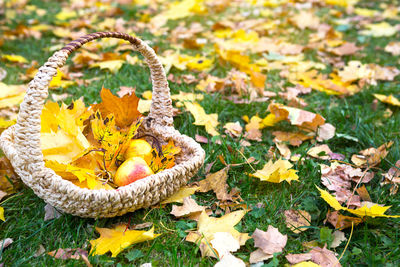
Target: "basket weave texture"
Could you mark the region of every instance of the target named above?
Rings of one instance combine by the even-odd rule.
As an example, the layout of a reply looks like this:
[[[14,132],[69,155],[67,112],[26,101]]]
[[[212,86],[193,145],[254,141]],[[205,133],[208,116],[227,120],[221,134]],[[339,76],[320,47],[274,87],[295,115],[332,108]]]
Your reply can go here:
[[[30,83],[25,97],[20,107],[17,123],[3,132],[0,138],[0,147],[11,162],[16,172],[21,178],[23,182],[33,190],[35,194],[51,205],[64,212],[78,216],[96,218],[117,216],[156,204],[174,193],[194,175],[202,165],[205,157],[205,153],[201,146],[191,138],[180,133],[173,127],[172,104],[168,84],[163,67],[152,48],[138,38],[120,32],[99,32],[84,36],[70,43],[60,50],[54,53],[41,68]],[[134,49],[143,55],[150,69],[153,88],[153,94],[151,108],[149,114],[144,120],[140,129],[141,133],[152,134],[164,142],[172,139],[181,149],[181,153],[176,156],[176,166],[114,190],[91,190],[79,187],[57,175],[53,170],[45,167],[40,144],[41,114],[44,103],[48,95],[48,87],[58,68],[63,66],[70,53],[92,40],[109,37],[123,39],[131,43]]]

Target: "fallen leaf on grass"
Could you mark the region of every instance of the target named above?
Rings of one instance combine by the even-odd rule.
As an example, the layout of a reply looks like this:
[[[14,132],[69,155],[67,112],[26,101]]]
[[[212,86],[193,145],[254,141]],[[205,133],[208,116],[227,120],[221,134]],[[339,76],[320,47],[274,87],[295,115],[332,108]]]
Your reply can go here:
[[[252,235],[253,240],[254,238],[254,243],[255,247],[262,249],[263,252],[271,255],[275,253],[282,252],[283,248],[286,246],[287,240],[287,235],[282,235],[277,228],[274,227],[270,225],[269,224],[267,232],[257,229],[256,229]]]
[[[330,158],[329,154],[333,153],[332,152],[328,146],[329,145],[324,144],[322,145],[318,145],[313,147],[307,151],[307,155],[308,155],[312,157],[324,160],[329,160]]]
[[[335,253],[325,248],[315,247],[309,252],[312,256],[312,261],[322,266],[323,267],[331,267],[335,266],[337,267],[341,267],[341,265],[339,261],[335,255]]]
[[[46,206],[44,208],[45,212],[44,221],[53,220],[51,219],[56,219],[62,216],[63,215],[52,206],[50,204],[46,204]]]
[[[230,233],[226,232],[218,232],[214,234],[214,239],[210,241],[212,246],[218,254],[220,260],[215,266],[225,267],[230,266],[241,266],[245,267],[245,263],[240,259],[235,257],[230,253],[237,251],[240,247],[239,242]]]
[[[162,201],[161,204],[174,203],[174,202],[179,203],[183,203],[184,198],[188,197],[196,192],[201,187],[196,186],[192,187],[186,186],[179,189],[179,190],[168,198]]]
[[[372,147],[361,151],[360,150],[359,155],[354,154],[351,159],[354,164],[361,167],[371,167],[378,165],[381,161],[381,160],[385,158],[389,152],[388,153],[388,149],[392,146],[394,142],[390,141],[382,145],[377,148]]]
[[[286,210],[284,213],[287,227],[293,232],[296,233],[300,233],[309,229],[306,227],[311,225],[311,216],[307,211],[299,210]]]
[[[303,141],[311,139],[315,136],[311,135],[309,135],[299,132],[289,132],[277,131],[272,132],[272,133],[275,137],[273,141],[276,143],[281,142],[288,142],[293,146],[298,146],[302,144],[304,142]]]
[[[306,262],[301,262],[294,265],[291,266],[293,267],[321,267],[321,265],[308,261],[304,261]]]
[[[228,186],[226,182],[227,180],[229,167],[226,167],[215,173],[208,174],[205,179],[198,182],[199,187],[200,187],[198,191],[201,192],[206,192],[212,190],[215,192],[216,196],[219,200],[225,201],[228,200],[232,200],[232,195],[228,193]]]
[[[384,180],[381,184],[381,185],[388,184],[392,184],[392,186],[390,189],[390,195],[393,195],[397,193],[400,182],[400,160],[396,162],[395,166],[390,168],[387,173],[382,174],[384,178]]]
[[[286,106],[276,103],[271,103],[268,108],[271,113],[275,115],[276,119],[274,120],[288,120],[291,124],[308,130],[315,131],[317,130],[317,128],[325,123],[325,119],[321,115],[295,108]]]
[[[296,173],[297,171],[293,169],[289,169],[293,166],[288,160],[284,160],[280,159],[273,163],[272,160],[271,160],[265,164],[262,170],[259,170],[252,174],[249,175],[255,177],[256,177],[263,181],[265,181],[275,183],[279,183],[283,181],[287,181],[290,185],[291,180],[298,180],[299,177]]]
[[[400,101],[395,97],[392,94],[388,96],[380,94],[373,94],[375,98],[376,98],[380,101],[384,103],[386,103],[395,106],[400,106]]]
[[[2,55],[2,59],[10,62],[17,63],[28,63],[28,60],[24,57],[20,55],[13,55],[15,54],[9,55],[4,55],[6,54]]]
[[[90,267],[92,266],[89,261],[88,258],[88,252],[85,250],[79,248],[75,249],[67,248],[65,249],[59,249],[46,253],[49,255],[57,259],[61,259],[64,260],[69,259],[73,259],[77,260],[81,259],[85,262],[86,266]]]
[[[325,222],[326,221],[327,221],[333,225],[336,229],[341,230],[351,227],[353,225],[355,226],[363,222],[363,219],[361,219],[357,217],[345,216],[340,214],[339,211],[328,211]]]
[[[335,198],[326,191],[321,189],[317,187],[321,194],[321,196],[330,206],[336,210],[344,210],[361,217],[369,216],[374,218],[375,217],[383,217],[396,218],[400,218],[400,215],[387,215],[383,214],[392,206],[381,206],[379,205],[374,203],[366,204],[361,207],[357,209],[351,209],[343,207]]]
[[[127,230],[128,225],[122,224],[117,226],[113,229],[104,228],[100,228],[96,227],[96,231],[100,233],[100,238],[93,240],[89,240],[92,247],[90,254],[95,255],[103,255],[109,251],[112,253],[112,257],[115,257],[123,250],[131,245],[149,240],[152,240],[161,234],[154,234],[154,227],[147,231],[131,230]]]
[[[210,241],[214,239],[216,233],[221,232],[226,232],[231,234],[234,239],[238,241],[240,246],[244,245],[248,239],[251,239],[247,233],[241,233],[234,228],[235,225],[238,224],[243,217],[246,213],[245,209],[226,214],[220,218],[210,217],[207,215],[205,211],[202,212],[199,218],[197,231],[189,233],[186,238],[186,241],[195,243],[199,244],[200,250],[203,258],[207,256],[216,257],[216,252],[210,245]]]
[[[206,131],[211,135],[214,136],[220,135],[216,129],[219,123],[218,120],[218,114],[215,113],[211,114],[206,114],[206,113],[201,105],[196,102],[193,103],[189,102],[184,102],[184,104],[187,110],[192,114],[195,119],[194,125],[203,126],[205,126]]]
[[[336,248],[336,247],[340,246],[340,245],[342,242],[347,240],[347,238],[345,236],[344,232],[340,231],[341,230],[336,230],[335,232],[334,230],[333,236],[334,238],[332,242],[330,247],[332,248]]]
[[[287,254],[285,257],[288,261],[291,264],[295,264],[310,260],[312,259],[312,257],[311,253],[304,253],[300,254]]]
[[[169,213],[177,217],[189,217],[192,219],[196,220],[202,211],[203,211],[207,208],[197,204],[196,201],[189,196],[190,197],[185,197],[183,200],[183,205],[181,206],[173,205],[172,207],[172,211]]]
[[[233,267],[231,266],[240,267],[245,267],[246,265],[244,261],[236,257],[229,253],[223,256],[220,261],[215,264],[214,267]]]
[[[4,212],[4,208],[0,206],[0,220],[5,221]]]
[[[98,67],[101,69],[108,69],[111,73],[115,74],[122,66],[125,62],[124,60],[120,60],[116,59],[117,60],[110,60],[101,62],[93,63],[88,66],[91,68]]]
[[[317,141],[321,142],[333,138],[335,135],[336,128],[331,124],[327,123],[325,123],[318,128],[317,135]]]
[[[385,46],[384,51],[385,51],[392,54],[392,55],[396,56],[400,55],[400,42],[391,42]]]
[[[9,238],[4,238],[6,239],[0,240],[0,249],[2,250],[6,248],[12,244],[13,243],[13,239]]]

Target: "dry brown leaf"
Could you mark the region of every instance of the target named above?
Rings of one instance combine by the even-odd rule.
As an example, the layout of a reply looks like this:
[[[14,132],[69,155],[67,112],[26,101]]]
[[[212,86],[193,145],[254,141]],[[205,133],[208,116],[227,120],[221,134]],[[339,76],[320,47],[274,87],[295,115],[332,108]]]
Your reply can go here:
[[[50,204],[46,204],[46,206],[44,208],[45,212],[44,221],[53,220],[51,219],[56,219],[62,216],[63,215],[52,206]]]
[[[351,159],[354,164],[361,167],[374,166],[378,165],[381,161],[381,160],[385,158],[389,152],[388,151],[389,148],[393,145],[393,141],[390,141],[386,143],[377,148],[372,147],[361,151],[360,150],[359,155],[354,154]]]
[[[360,50],[360,48],[355,45],[355,43],[350,42],[346,42],[346,43],[338,47],[332,49],[331,52],[339,56],[355,54],[354,53]]]
[[[141,113],[137,110],[139,99],[135,94],[130,95],[126,95],[121,98],[114,96],[110,90],[102,88],[100,95],[103,103],[93,105],[93,110],[99,110],[104,118],[110,114],[114,114],[117,126],[122,128],[130,126],[131,124],[141,116]]]
[[[89,261],[88,258],[88,252],[80,248],[74,249],[69,248],[63,249],[60,248],[60,249],[55,250],[47,253],[49,255],[57,259],[64,259],[62,260],[71,259],[75,259],[77,260],[82,259],[88,267],[90,267],[92,266]]]
[[[198,182],[199,187],[200,187],[198,191],[201,192],[206,192],[212,190],[214,191],[218,199],[224,201],[228,200],[232,200],[232,195],[228,193],[227,188],[228,190],[228,184],[227,186],[226,182],[228,175],[229,166],[228,166],[215,173],[208,174],[205,179]]]
[[[183,200],[183,205],[181,206],[173,205],[172,207],[172,211],[169,213],[177,217],[184,217],[191,216],[191,218],[197,218],[200,214],[201,212],[205,210],[206,207],[201,206],[196,203],[196,201],[189,196],[190,197],[185,197]]]
[[[263,250],[259,248],[260,249],[258,249],[254,251],[250,254],[250,260],[249,260],[251,264],[260,262],[268,259],[273,258],[273,254],[270,254],[263,252]]]
[[[328,211],[327,215],[326,220],[327,221],[333,225],[336,229],[342,230],[351,227],[353,223],[355,227],[357,225],[364,221],[362,219],[357,217],[345,216],[340,214],[339,211],[332,211],[334,212]]]
[[[9,246],[13,243],[13,239],[9,238],[4,238],[6,239],[0,240],[0,246],[1,250],[2,250],[6,248]]]
[[[398,161],[397,161],[394,167],[391,167],[388,171],[388,172],[383,174],[384,180],[381,184],[382,185],[388,184],[392,184],[392,186],[390,189],[390,195],[393,195],[397,193],[400,182],[400,160]]]
[[[311,253],[304,253],[302,254],[288,254],[285,256],[289,263],[292,264],[296,264],[305,261],[311,260],[312,258],[312,257]]]
[[[291,155],[291,152],[288,146],[284,143],[275,143],[276,147],[278,148],[279,152],[284,159],[290,159]]]
[[[274,227],[270,225],[269,224],[267,232],[257,229],[253,232],[252,238],[254,239],[254,243],[255,247],[262,249],[263,252],[271,255],[278,252],[281,252],[285,246],[287,242],[287,235],[282,235],[277,228]]]
[[[365,201],[372,202],[372,200],[365,186],[366,185],[362,185],[362,186],[356,189],[356,191],[362,200]]]
[[[299,233],[308,230],[307,226],[311,226],[311,216],[307,211],[299,210],[286,210],[284,213],[286,221],[286,224],[289,229],[295,233]]]
[[[341,267],[341,265],[337,258],[336,259],[335,253],[325,248],[315,247],[309,252],[312,256],[312,261],[322,266],[323,267],[332,267],[336,266],[337,267]]]
[[[329,160],[330,158],[329,154],[333,153],[332,152],[328,146],[329,145],[324,144],[323,145],[319,145],[315,146],[308,150],[307,155],[311,156],[312,157],[324,160]]]
[[[347,238],[345,236],[344,232],[340,231],[341,230],[336,230],[335,232],[334,230],[333,236],[334,238],[332,242],[330,247],[333,248],[335,248],[341,245],[342,242],[347,240]]]
[[[317,135],[317,141],[321,142],[333,138],[335,135],[336,128],[331,124],[327,123],[325,123],[318,128]]]
[[[228,232],[239,242],[240,246],[244,245],[249,238],[250,238],[247,233],[240,233],[233,227],[240,222],[240,221],[246,213],[245,209],[229,213],[219,218],[209,217],[204,210],[199,218],[197,231],[189,233],[186,238],[186,241],[195,243],[199,244],[202,255],[202,257],[210,256],[212,257],[216,257],[216,252],[210,245],[210,241],[214,239],[215,233],[222,232]]]
[[[293,146],[297,146],[301,145],[303,141],[311,139],[315,136],[307,134],[304,134],[300,132],[289,132],[277,131],[272,132],[272,133],[275,137],[273,141],[276,143],[279,142],[288,142]]]

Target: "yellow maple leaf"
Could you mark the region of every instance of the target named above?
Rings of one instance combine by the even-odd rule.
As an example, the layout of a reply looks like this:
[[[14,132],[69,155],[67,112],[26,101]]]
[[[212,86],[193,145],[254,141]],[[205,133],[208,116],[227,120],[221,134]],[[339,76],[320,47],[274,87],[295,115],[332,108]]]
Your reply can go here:
[[[66,76],[60,69],[57,69],[57,73],[56,74],[52,79],[50,82],[49,87],[50,88],[56,88],[60,87],[65,89],[66,88],[70,86],[75,84],[75,82],[73,81],[67,81],[62,79],[67,77]]]
[[[174,203],[183,203],[183,199],[195,193],[199,188],[198,186],[192,187],[185,186],[185,187],[180,188],[176,193],[172,195],[168,198],[161,202],[161,204]]]
[[[60,163],[67,164],[71,162],[86,149],[90,146],[88,142],[81,132],[82,138],[78,138],[69,134],[65,131],[60,128],[57,132],[41,133],[41,147],[45,160],[54,160]]]
[[[101,69],[108,69],[111,73],[115,74],[122,66],[125,62],[126,61],[117,59],[115,60],[109,60],[101,62],[93,63],[88,66],[91,68],[98,67]]]
[[[23,85],[8,85],[1,82],[0,83],[0,108],[6,108],[14,106],[19,104],[22,102],[25,95],[25,86]]]
[[[373,94],[375,98],[376,98],[382,102],[385,103],[396,106],[400,106],[400,101],[395,97],[392,94],[388,96],[380,94]]]
[[[144,159],[150,167],[154,173],[156,173],[165,169],[169,169],[175,165],[175,155],[179,153],[181,151],[180,147],[176,147],[174,144],[173,140],[170,140],[167,144],[162,146],[161,150],[161,154],[158,153],[157,149],[153,148],[150,154],[146,155]]]
[[[321,115],[307,111],[296,108],[285,106],[281,104],[277,103],[271,103],[268,108],[270,112],[274,114],[275,116],[274,120],[280,120],[284,119],[290,122],[291,124],[308,130],[315,131],[317,130],[317,128],[325,123],[325,119]]]
[[[86,181],[87,185],[89,189],[93,189],[98,185],[97,181],[97,177],[94,170],[78,167],[69,164],[65,164],[59,163],[56,161],[47,160],[45,163],[45,166],[52,169],[53,170],[59,175],[65,179],[71,180],[75,180],[73,179],[77,177],[80,183]]]
[[[393,26],[388,23],[384,21],[383,22],[377,23],[366,24],[365,27],[368,29],[360,31],[360,34],[363,35],[369,35],[375,37],[388,37],[393,35],[397,33],[398,31],[396,27],[397,26]]]
[[[4,208],[0,206],[0,220],[5,221],[4,212]]]
[[[90,254],[95,255],[103,255],[109,251],[112,253],[112,257],[115,257],[123,250],[131,245],[149,240],[152,240],[161,234],[154,234],[154,227],[147,231],[127,230],[127,224],[117,225],[114,229],[100,228],[96,227],[96,231],[100,233],[100,238],[93,240],[89,240],[92,247]]]
[[[4,59],[11,62],[22,63],[28,63],[28,60],[24,57],[20,55],[2,55],[2,59]]]
[[[194,124],[200,126],[205,126],[206,130],[210,135],[215,136],[219,135],[218,131],[214,128],[218,126],[219,123],[218,120],[218,114],[215,113],[211,114],[206,114],[206,113],[202,106],[196,102],[193,103],[189,102],[184,102],[185,106],[188,111],[194,116],[195,120]]]
[[[197,231],[189,233],[186,238],[186,241],[195,243],[199,244],[201,252],[203,257],[209,256],[212,257],[216,257],[216,251],[211,247],[210,243],[214,238],[214,234],[221,232],[226,232],[231,234],[233,238],[237,240],[241,246],[245,244],[247,240],[251,238],[247,233],[241,233],[234,228],[235,225],[239,223],[247,211],[243,210],[239,210],[226,214],[219,218],[209,217],[205,211],[200,214],[198,222]]]
[[[293,166],[288,160],[284,160],[280,159],[272,163],[272,159],[264,165],[263,169],[259,170],[252,174],[250,174],[251,176],[259,178],[260,180],[275,183],[279,183],[283,181],[287,181],[290,185],[291,180],[298,180],[299,177],[296,173],[297,171],[293,169],[289,169]]]
[[[330,206],[336,210],[344,210],[356,215],[360,217],[370,216],[371,217],[383,217],[400,218],[400,215],[387,215],[383,214],[392,206],[381,206],[377,204],[372,203],[371,205],[365,205],[359,208],[355,209],[349,209],[342,206],[340,204],[336,199],[335,197],[331,195],[326,190],[320,189],[318,186],[317,188],[320,192],[321,196]]]

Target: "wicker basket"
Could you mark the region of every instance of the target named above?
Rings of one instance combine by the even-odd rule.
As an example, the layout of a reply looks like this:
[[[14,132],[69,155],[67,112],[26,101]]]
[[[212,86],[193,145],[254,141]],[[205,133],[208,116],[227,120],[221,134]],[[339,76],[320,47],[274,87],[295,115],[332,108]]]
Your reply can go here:
[[[20,107],[17,123],[3,132],[0,138],[0,147],[11,162],[16,172],[27,186],[31,187],[35,194],[51,205],[64,212],[83,217],[89,217],[93,218],[118,216],[142,208],[152,206],[173,194],[195,174],[204,162],[205,153],[199,144],[189,137],[181,134],[173,128],[172,104],[168,84],[163,67],[152,48],[138,38],[120,32],[99,32],[84,36],[70,43],[60,50],[53,54],[41,68],[30,83],[24,100]],[[153,97],[149,115],[145,118],[141,127],[141,133],[150,133],[165,142],[171,139],[183,150],[176,157],[176,165],[171,168],[137,181],[126,186],[120,187],[116,190],[92,190],[80,188],[69,181],[62,178],[52,170],[45,167],[42,152],[40,147],[41,113],[45,101],[48,95],[48,86],[57,69],[64,65],[69,54],[91,40],[108,37],[119,38],[129,41],[135,50],[140,52],[144,57],[150,69],[153,88]]]

